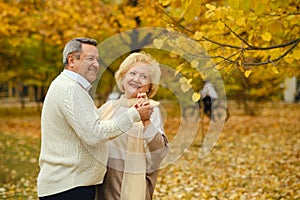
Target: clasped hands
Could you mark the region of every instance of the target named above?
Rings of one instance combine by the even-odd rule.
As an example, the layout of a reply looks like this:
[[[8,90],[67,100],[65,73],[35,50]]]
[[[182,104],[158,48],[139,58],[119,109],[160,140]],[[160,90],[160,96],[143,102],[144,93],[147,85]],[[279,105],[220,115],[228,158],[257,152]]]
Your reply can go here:
[[[150,121],[151,114],[153,113],[153,106],[151,106],[146,94],[147,93],[138,93],[137,98],[138,99],[137,103],[134,104],[134,106],[137,110],[140,116],[141,120],[142,121],[144,126],[145,126],[149,125]]]

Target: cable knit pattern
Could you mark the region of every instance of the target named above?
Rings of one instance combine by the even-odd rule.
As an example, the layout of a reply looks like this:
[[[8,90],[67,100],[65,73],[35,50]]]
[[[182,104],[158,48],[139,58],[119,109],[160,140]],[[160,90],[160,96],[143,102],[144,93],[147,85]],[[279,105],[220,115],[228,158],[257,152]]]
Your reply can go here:
[[[38,196],[46,196],[68,190],[77,186],[94,185],[101,183],[105,173],[108,154],[108,149],[105,143],[110,139],[122,134],[130,129],[134,123],[140,120],[138,113],[134,108],[129,109],[128,112],[112,120],[102,121],[99,118],[99,113],[87,91],[79,84],[66,75],[61,74],[54,80],[50,86],[46,96],[42,112],[41,125],[42,130],[40,160],[39,159],[40,168],[40,172],[38,176],[37,184]]]

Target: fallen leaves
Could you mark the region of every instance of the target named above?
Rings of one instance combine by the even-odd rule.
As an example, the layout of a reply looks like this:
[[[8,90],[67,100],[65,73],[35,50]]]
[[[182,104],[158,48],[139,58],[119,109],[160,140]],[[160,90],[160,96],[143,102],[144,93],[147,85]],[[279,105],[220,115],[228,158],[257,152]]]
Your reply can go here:
[[[231,109],[231,117],[225,125],[220,138],[216,146],[208,156],[203,159],[198,159],[199,144],[200,138],[196,139],[194,143],[184,155],[172,165],[163,168],[160,172],[154,198],[159,200],[176,199],[257,199],[295,199],[300,198],[300,163],[299,159],[300,155],[300,121],[299,104],[290,105],[282,104],[271,104],[263,110],[261,115],[256,117],[252,117],[241,115],[236,115],[234,109]]]
[[[198,159],[201,137],[200,132],[192,144],[178,160],[162,169],[159,174],[153,200],[207,200],[264,199],[300,199],[300,112],[300,104],[269,103],[265,105],[259,116],[253,117],[243,115],[240,109],[234,104],[229,104],[230,118],[225,124],[224,128],[216,145],[210,153],[202,159]],[[35,125],[27,120],[26,115],[24,116],[1,120],[0,139],[0,199],[37,199],[36,192],[36,178],[38,171],[39,138],[30,136],[31,132],[39,129],[39,122]],[[170,141],[176,134],[181,119],[177,117],[180,110],[172,108],[171,110],[166,107],[168,120],[165,126]],[[204,121],[204,129],[207,129],[209,121],[205,116]],[[30,120],[34,122],[39,120],[38,114]],[[13,132],[9,132],[9,126],[12,127]],[[4,130],[2,124],[6,125]]]

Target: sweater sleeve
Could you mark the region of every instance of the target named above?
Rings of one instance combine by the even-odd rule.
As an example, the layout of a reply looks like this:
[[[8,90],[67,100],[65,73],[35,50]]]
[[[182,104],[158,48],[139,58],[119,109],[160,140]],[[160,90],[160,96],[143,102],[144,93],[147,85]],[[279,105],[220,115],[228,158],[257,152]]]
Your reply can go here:
[[[64,100],[62,105],[62,109],[65,114],[66,119],[70,125],[74,130],[78,136],[80,138],[86,143],[93,146],[103,142],[105,142],[112,138],[116,137],[122,134],[127,131],[132,127],[134,123],[140,120],[139,115],[135,108],[131,108],[125,113],[121,115],[116,118],[109,120],[99,120],[99,113],[93,101],[86,91],[76,84],[74,87],[74,91],[68,91],[66,95],[65,93]]]

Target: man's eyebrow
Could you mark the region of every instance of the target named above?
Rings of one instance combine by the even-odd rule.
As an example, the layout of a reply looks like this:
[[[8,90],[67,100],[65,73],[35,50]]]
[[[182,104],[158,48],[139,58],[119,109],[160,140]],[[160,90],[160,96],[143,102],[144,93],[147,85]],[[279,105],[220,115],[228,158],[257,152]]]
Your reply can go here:
[[[100,58],[99,56],[90,55],[86,55],[86,57],[93,58],[101,59]]]

